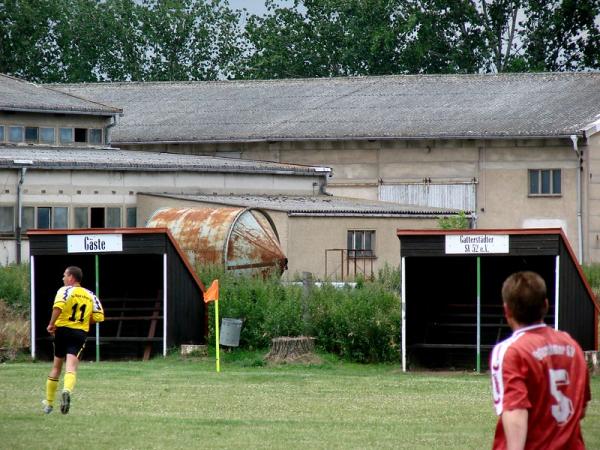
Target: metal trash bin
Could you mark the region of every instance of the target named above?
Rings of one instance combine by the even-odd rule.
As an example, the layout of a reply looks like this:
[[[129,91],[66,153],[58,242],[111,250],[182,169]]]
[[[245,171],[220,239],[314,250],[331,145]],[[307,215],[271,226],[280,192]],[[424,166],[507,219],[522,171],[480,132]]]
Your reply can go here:
[[[239,345],[240,334],[243,321],[239,319],[227,318],[223,318],[221,324],[220,341],[220,345],[228,346],[233,347],[238,347]]]

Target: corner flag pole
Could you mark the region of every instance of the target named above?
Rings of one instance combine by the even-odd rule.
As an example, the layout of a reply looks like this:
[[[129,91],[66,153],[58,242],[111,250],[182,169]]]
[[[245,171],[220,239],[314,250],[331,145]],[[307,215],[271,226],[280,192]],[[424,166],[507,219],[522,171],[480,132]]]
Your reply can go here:
[[[219,326],[219,302],[218,299],[215,303],[215,336],[216,358],[216,371],[220,373],[220,349]]]
[[[214,302],[215,304],[215,336],[216,358],[216,371],[220,373],[220,350],[219,346],[220,341],[219,336],[219,280],[215,279],[211,284],[209,288],[205,291],[203,296],[205,303]]]

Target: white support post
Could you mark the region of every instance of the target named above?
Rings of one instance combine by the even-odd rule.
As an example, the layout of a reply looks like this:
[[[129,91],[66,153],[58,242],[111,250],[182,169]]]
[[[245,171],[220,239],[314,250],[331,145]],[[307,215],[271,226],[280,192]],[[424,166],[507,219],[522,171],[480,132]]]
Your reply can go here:
[[[554,324],[554,328],[558,330],[559,328],[559,293],[560,271],[560,257],[558,254],[555,258],[555,311]]]
[[[163,356],[167,356],[167,255],[166,252],[163,256]]]
[[[35,302],[35,256],[30,256],[30,293],[31,327],[30,334],[31,344],[30,348],[32,360],[36,358],[36,336],[35,332],[36,328],[36,324],[35,319],[36,315]]]
[[[406,290],[405,263],[405,257],[402,257],[401,262],[401,332],[402,346],[401,344],[402,352],[402,368],[403,372],[407,372],[406,361],[406,301],[405,294]]]

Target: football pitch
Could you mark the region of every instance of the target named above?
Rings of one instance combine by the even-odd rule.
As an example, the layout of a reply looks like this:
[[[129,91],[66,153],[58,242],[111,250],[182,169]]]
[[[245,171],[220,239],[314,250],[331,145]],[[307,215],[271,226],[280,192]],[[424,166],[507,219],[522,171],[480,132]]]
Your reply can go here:
[[[234,361],[222,360],[221,373],[216,373],[213,359],[182,359],[176,355],[144,362],[85,362],[81,364],[70,413],[62,416],[57,403],[53,414],[43,415],[41,405],[50,362],[24,362],[0,364],[0,449],[84,448],[89,449],[185,449],[197,448],[252,449],[329,449],[334,448],[481,449],[490,448],[496,419],[492,409],[488,375],[460,372],[420,372],[402,373],[398,365],[361,365],[331,361],[311,366],[260,366],[260,358],[256,356]],[[588,449],[600,447],[600,376],[592,377],[592,400],[582,427]]]

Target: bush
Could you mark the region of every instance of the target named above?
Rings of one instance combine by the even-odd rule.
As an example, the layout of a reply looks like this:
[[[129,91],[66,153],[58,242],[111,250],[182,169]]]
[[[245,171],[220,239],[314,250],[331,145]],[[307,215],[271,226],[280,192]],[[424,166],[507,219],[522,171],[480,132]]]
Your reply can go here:
[[[219,310],[220,318],[227,317],[241,319],[243,324],[240,336],[240,345],[250,350],[258,348],[265,348],[269,346],[272,338],[279,336],[297,336],[302,334],[303,328],[301,305],[301,288],[294,286],[285,287],[278,278],[261,279],[239,276],[209,268],[201,273],[200,277],[207,287],[214,278],[220,279],[220,298]],[[209,310],[209,342],[214,342],[214,306],[210,305]]]
[[[199,275],[207,287],[214,278],[220,279],[220,317],[242,318],[243,324],[240,339],[240,346],[249,350],[269,347],[272,338],[280,336],[300,336],[309,331],[316,340],[317,346],[328,352],[359,362],[377,362],[398,360],[400,327],[400,301],[396,291],[399,286],[399,272],[389,268],[381,272],[377,282],[361,281],[356,289],[349,288],[337,289],[328,284],[312,288],[306,300],[308,307],[307,323],[303,319],[303,288],[297,285],[283,285],[279,278],[261,279],[236,276],[214,268],[204,268]],[[214,342],[214,305],[209,307],[209,343]]]
[[[25,313],[29,311],[30,305],[29,272],[29,265],[25,264],[20,265],[12,264],[0,268],[0,300],[3,300],[10,308],[15,310],[20,313]]]
[[[400,315],[400,298],[377,283],[364,283],[363,288],[351,289],[337,289],[328,284],[318,289],[314,289],[310,301],[310,311],[313,336],[317,338],[317,344],[325,350],[357,362],[380,362],[397,360],[399,355]]]
[[[582,266],[583,271],[592,289],[596,295],[600,295],[600,264],[596,263],[591,264]]]

